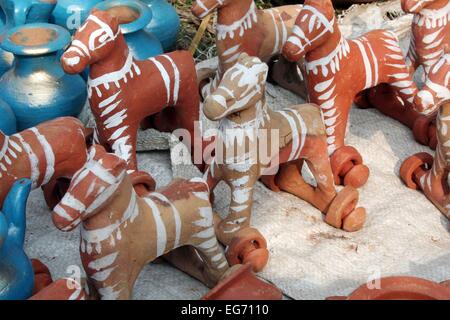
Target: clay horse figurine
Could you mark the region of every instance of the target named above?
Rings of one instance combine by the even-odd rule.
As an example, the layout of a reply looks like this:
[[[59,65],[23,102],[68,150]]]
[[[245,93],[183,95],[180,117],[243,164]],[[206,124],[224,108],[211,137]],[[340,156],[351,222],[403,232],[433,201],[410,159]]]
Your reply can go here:
[[[209,199],[208,185],[201,179],[187,180],[177,180],[162,190],[141,198],[135,193],[130,177],[127,173],[127,163],[121,158],[113,154],[107,153],[103,147],[97,145],[91,148],[88,163],[74,176],[68,191],[62,200],[55,208],[53,214],[53,221],[60,230],[69,231],[82,223],[80,248],[81,258],[90,283],[102,299],[130,299],[135,280],[144,266],[157,258],[179,247],[189,245],[195,247],[205,266],[205,276],[219,280],[229,268],[228,264],[214,233],[212,208]]]
[[[295,61],[305,57],[306,79],[310,102],[320,105],[323,112],[327,135],[328,148],[336,184],[342,184],[360,187],[367,181],[369,174],[369,169],[362,163],[362,159],[358,151],[353,147],[345,146],[344,142],[350,108],[357,94],[363,90],[373,87],[381,83],[388,83],[397,90],[403,101],[412,103],[414,97],[417,93],[417,88],[409,73],[400,48],[397,37],[392,32],[384,30],[374,30],[357,39],[349,40],[343,37],[339,28],[331,0],[306,0],[303,8],[297,18],[293,32],[284,47],[283,53],[288,60]]]
[[[28,298],[32,295],[34,286],[34,276],[32,264],[24,251],[24,247],[26,223],[26,205],[29,194],[31,190],[32,182],[28,179],[21,179],[14,183],[4,202],[2,211],[0,214],[0,300],[23,300]]]
[[[136,179],[146,181],[147,189],[153,190],[154,183],[147,173],[137,172],[136,147],[137,132],[141,122],[152,123],[157,130],[171,132],[176,129],[185,128],[194,138],[194,127],[199,118],[199,98],[195,64],[192,56],[186,51],[178,51],[159,56],[143,61],[136,60],[130,51],[120,30],[118,19],[107,12],[94,9],[86,21],[77,31],[71,45],[66,51],[61,59],[64,70],[68,73],[80,73],[90,65],[88,88],[89,103],[96,120],[95,140],[127,161],[129,173]]]
[[[238,59],[237,63],[225,73],[216,91],[205,100],[204,111],[207,118],[214,121],[220,121],[214,158],[205,174],[205,178],[212,188],[222,179],[230,186],[232,196],[229,215],[215,226],[219,241],[228,246],[227,257],[230,263],[238,263],[240,257],[246,262],[252,262],[256,271],[260,271],[267,261],[268,254],[265,242],[260,234],[250,226],[254,186],[258,179],[269,171],[272,159],[277,159],[282,165],[272,184],[282,190],[293,194],[308,202],[326,214],[326,222],[335,227],[350,231],[360,230],[365,220],[365,208],[356,208],[358,200],[358,191],[349,185],[340,192],[336,191],[332,172],[327,151],[327,139],[319,106],[308,104],[295,106],[275,113],[266,106],[265,89],[268,66],[259,59],[243,53]],[[317,183],[316,188],[306,182],[301,175],[303,163],[307,163]],[[264,162],[262,155],[267,156],[268,161]],[[253,246],[253,250],[248,249]]]
[[[34,127],[8,137],[0,131],[0,205],[2,204],[9,190],[16,181],[23,178],[31,179],[33,188],[43,186],[45,199],[51,208],[58,203],[64,192],[64,186],[68,184],[68,180],[82,167],[86,160],[87,156],[86,140],[87,132],[81,122],[75,118],[65,117],[46,122]]]
[[[202,19],[217,9],[218,15],[216,30],[216,43],[219,60],[219,67],[209,84],[202,88],[203,99],[216,89],[224,73],[235,64],[240,54],[244,52],[252,56],[258,57],[265,62],[270,62],[280,56],[281,50],[289,35],[294,25],[295,19],[302,5],[294,5],[284,6],[263,10],[257,8],[254,0],[197,0],[192,7],[193,14]],[[282,86],[304,96],[306,95],[301,72],[295,63],[289,64],[282,59],[273,65],[272,78]]]
[[[435,65],[430,68],[424,88],[418,94],[415,99],[415,104],[419,111],[428,114],[438,111],[437,120],[437,149],[434,159],[429,153],[417,153],[403,162],[400,171],[401,178],[409,188],[421,190],[426,196],[440,211],[450,219],[450,196],[448,182],[448,176],[450,169],[450,63],[450,54],[446,52]]]

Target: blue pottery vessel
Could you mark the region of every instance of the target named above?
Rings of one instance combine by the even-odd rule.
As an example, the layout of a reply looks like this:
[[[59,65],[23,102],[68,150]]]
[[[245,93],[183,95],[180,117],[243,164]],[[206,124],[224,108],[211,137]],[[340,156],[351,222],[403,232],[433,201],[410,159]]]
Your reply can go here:
[[[27,23],[44,22],[48,22],[57,0],[0,0],[0,5],[5,13],[8,20],[10,26],[19,26]]]
[[[180,19],[174,7],[169,3],[165,0],[140,0],[144,3],[147,4],[152,11],[153,17],[150,23],[146,26],[146,30],[151,33],[155,35],[160,41],[162,45],[165,52],[171,51],[175,49],[176,44],[178,35],[180,28]]]
[[[24,251],[24,245],[26,225],[26,205],[32,184],[31,180],[23,179],[16,182],[12,187],[4,203],[0,216],[0,300],[24,300],[29,298],[32,294],[34,286],[34,274],[32,264]]]
[[[1,131],[7,135],[11,135],[17,132],[16,118],[13,111],[10,106],[0,99],[0,131]]]
[[[21,131],[37,125],[42,122],[63,116],[77,116],[80,112],[85,103],[87,93],[85,81],[78,75],[69,75],[64,72],[60,64],[58,52],[67,46],[71,40],[69,32],[60,26],[43,23],[34,23],[12,28],[0,46],[5,50],[14,54],[15,60],[13,67],[0,78],[0,96],[13,110],[17,119],[17,129]]]
[[[145,27],[152,21],[152,12],[145,4],[140,1],[130,0],[112,0],[99,3],[96,8],[103,11],[107,11],[111,14],[117,16],[121,24],[121,30],[131,51],[136,58],[140,60],[144,60],[164,53],[161,43],[153,34],[145,30]],[[126,6],[128,11],[121,11],[120,14],[118,9],[123,10]]]
[[[72,35],[76,30],[82,25],[89,15],[90,11],[94,6],[103,0],[58,0],[56,5],[52,13],[51,18],[51,22],[55,24],[59,25],[69,30]]]

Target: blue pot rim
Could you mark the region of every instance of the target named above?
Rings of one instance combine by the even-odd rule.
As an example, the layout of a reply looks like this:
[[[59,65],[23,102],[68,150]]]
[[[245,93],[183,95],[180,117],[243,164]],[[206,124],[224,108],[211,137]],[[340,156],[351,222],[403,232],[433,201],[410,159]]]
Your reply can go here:
[[[32,23],[18,26],[9,30],[6,36],[0,45],[1,48],[16,55],[31,56],[37,56],[51,53],[56,52],[63,49],[71,42],[71,38],[70,34],[67,30],[60,26],[48,23]],[[45,44],[33,46],[29,46],[19,45],[11,41],[11,36],[17,32],[26,29],[31,29],[34,28],[41,28],[53,30],[56,32],[57,36],[55,39]]]
[[[126,6],[138,11],[139,15],[138,19],[130,23],[126,24],[121,24],[120,27],[123,34],[127,34],[135,32],[141,30],[147,26],[151,22],[153,15],[151,9],[145,4],[139,1],[131,0],[110,0],[98,3],[95,7],[100,10],[105,11],[114,7],[121,6]]]

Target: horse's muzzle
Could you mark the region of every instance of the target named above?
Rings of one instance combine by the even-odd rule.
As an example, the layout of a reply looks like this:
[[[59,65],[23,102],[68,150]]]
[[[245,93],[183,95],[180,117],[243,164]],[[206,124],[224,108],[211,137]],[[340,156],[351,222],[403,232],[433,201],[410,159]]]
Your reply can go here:
[[[84,70],[87,66],[89,62],[89,58],[81,56],[74,52],[67,52],[62,55],[61,60],[61,64],[64,71],[69,74],[78,74],[84,71]]]
[[[63,206],[60,204],[54,208],[54,210],[52,213],[52,219],[54,224],[59,230],[66,231],[70,231],[76,228],[81,222],[81,213],[74,209],[67,206]]]

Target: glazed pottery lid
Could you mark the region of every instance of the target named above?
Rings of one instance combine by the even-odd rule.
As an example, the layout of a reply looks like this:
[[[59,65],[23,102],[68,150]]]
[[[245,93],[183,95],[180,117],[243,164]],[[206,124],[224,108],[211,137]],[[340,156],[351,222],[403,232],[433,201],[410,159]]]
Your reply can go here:
[[[17,55],[33,56],[42,55],[58,51],[63,49],[70,43],[71,39],[70,33],[65,29],[57,25],[46,23],[32,23],[12,28],[7,34],[5,38],[0,45],[2,49]]]
[[[123,34],[127,34],[132,33],[138,31],[142,29],[150,23],[152,19],[152,12],[150,8],[146,5],[139,1],[129,0],[111,0],[98,3],[95,7],[100,10],[105,11],[119,18],[121,30]]]

